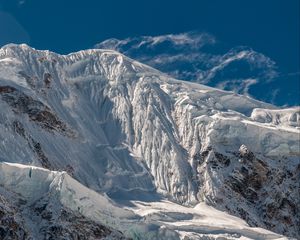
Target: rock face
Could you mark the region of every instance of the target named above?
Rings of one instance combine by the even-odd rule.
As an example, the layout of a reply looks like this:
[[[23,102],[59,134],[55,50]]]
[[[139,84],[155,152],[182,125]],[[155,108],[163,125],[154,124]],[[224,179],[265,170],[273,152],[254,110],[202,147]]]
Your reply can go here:
[[[7,201],[4,197],[2,192],[1,191],[0,202],[0,239],[26,239],[27,235],[26,231],[23,227],[23,223],[18,219],[17,212],[15,207],[11,205],[11,203]]]
[[[296,236],[300,235],[299,172],[299,108],[281,109],[246,97],[196,84],[174,80],[151,68],[134,61],[116,52],[107,50],[88,50],[63,56],[46,51],[37,51],[25,45],[9,45],[0,49],[0,148],[2,161],[30,164],[54,170],[67,170],[76,179],[88,187],[98,192],[106,192],[109,197],[121,199],[129,195],[136,198],[157,192],[181,204],[192,205],[204,201],[219,209],[227,211],[246,220],[250,225],[263,227],[288,236]],[[279,120],[274,120],[277,115]]]
[[[259,158],[247,148],[243,146],[238,157],[235,160],[237,164],[234,164],[232,169],[225,178],[224,184],[225,192],[225,199],[232,199],[237,198],[236,202],[240,205],[236,208],[229,204],[224,204],[225,208],[230,212],[243,218],[252,226],[263,226],[268,229],[275,231],[279,231],[284,234],[289,235],[293,232],[298,234],[299,230],[299,213],[297,209],[299,208],[299,193],[292,191],[299,187],[299,171],[293,167],[288,169],[286,164],[279,163],[277,166],[271,165],[265,158]],[[276,225],[281,222],[280,226]],[[224,199],[224,196],[219,198]]]

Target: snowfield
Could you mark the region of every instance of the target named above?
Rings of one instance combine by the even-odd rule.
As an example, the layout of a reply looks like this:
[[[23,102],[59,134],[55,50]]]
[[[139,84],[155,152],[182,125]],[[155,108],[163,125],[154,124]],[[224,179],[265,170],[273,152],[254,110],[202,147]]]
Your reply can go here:
[[[129,237],[147,239],[202,239],[206,237],[222,237],[230,239],[288,239],[281,236],[260,228],[250,228],[245,222],[238,218],[217,210],[203,203],[199,203],[194,207],[187,207],[165,200],[154,202],[131,201],[130,207],[125,205],[116,205],[108,197],[93,191],[84,186],[72,178],[65,172],[50,171],[42,168],[27,165],[15,164],[4,162],[0,164],[0,186],[10,192],[19,194],[18,198],[27,202],[25,207],[22,211],[24,219],[29,218],[26,214],[26,209],[37,200],[47,196],[50,203],[58,200],[64,207],[74,211],[78,211],[84,216],[96,222],[104,223],[108,226],[121,230]],[[35,233],[34,237],[41,240],[41,235]]]
[[[285,236],[297,238],[300,234],[300,199],[299,194],[300,158],[300,107],[283,109],[243,96],[198,84],[176,80],[158,71],[111,50],[87,50],[65,55],[36,50],[26,45],[8,45],[0,49],[0,160],[1,164],[0,184],[6,199],[14,199],[11,209],[15,205],[20,225],[28,226],[24,229],[28,236],[40,237],[55,232],[57,238],[62,231],[67,239],[72,237],[66,228],[45,230],[46,223],[57,219],[67,226],[82,216],[87,226],[93,225],[90,221],[99,223],[99,231],[90,231],[90,239],[97,239],[98,233],[119,239],[125,236],[140,239],[227,239],[277,239]],[[28,218],[30,206],[38,206],[38,218]],[[46,217],[39,226],[36,222],[41,214]],[[19,198],[25,200],[26,204],[21,206],[17,204]]]

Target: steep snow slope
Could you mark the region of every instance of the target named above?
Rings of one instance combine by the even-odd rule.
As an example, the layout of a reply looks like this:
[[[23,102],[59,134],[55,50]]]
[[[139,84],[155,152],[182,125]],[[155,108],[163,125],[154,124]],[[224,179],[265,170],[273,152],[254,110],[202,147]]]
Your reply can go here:
[[[258,226],[291,236],[299,236],[299,165],[299,109],[282,110],[250,98],[196,84],[175,80],[149,67],[134,61],[116,52],[108,50],[88,50],[63,56],[47,51],[37,51],[25,45],[7,45],[0,50],[0,139],[1,161],[21,163],[44,167],[53,170],[65,170],[71,176],[89,188],[99,192],[104,192],[110,197],[116,200],[157,200],[161,197],[156,192],[177,202],[186,205],[195,205],[202,201],[245,219],[252,226]]]
[[[0,163],[0,184],[1,196],[6,197],[6,203],[1,203],[6,206],[13,203],[16,210],[15,215],[25,230],[24,229],[26,238],[41,239],[77,239],[98,239],[102,237],[109,239],[125,239],[125,237],[119,232],[107,227],[117,220],[123,218],[130,219],[134,214],[126,210],[119,208],[111,203],[108,198],[85,187],[71,177],[65,172],[50,171],[42,168],[18,164]],[[5,236],[5,231],[2,231],[2,237]],[[112,217],[117,215],[118,218]],[[106,226],[100,224],[105,224]]]
[[[0,188],[1,196],[7,198],[6,202],[0,201],[0,211],[6,215],[11,214],[10,210],[2,211],[2,208],[8,208],[13,202],[15,210],[11,217],[17,222],[13,225],[24,227],[15,228],[13,234],[21,239],[31,238],[38,239],[73,239],[126,239],[121,233],[106,226],[112,226],[121,230],[129,237],[136,239],[188,239],[201,239],[205,237],[224,237],[232,239],[239,239],[243,237],[247,239],[286,239],[281,236],[260,228],[251,228],[239,219],[209,207],[202,203],[193,208],[184,207],[167,201],[153,202],[142,202],[138,201],[132,202],[132,206],[124,209],[114,204],[106,197],[87,188],[72,178],[65,172],[50,171],[42,168],[18,164],[0,163]],[[6,226],[4,224],[0,226],[2,237],[9,236],[9,231],[5,231]]]

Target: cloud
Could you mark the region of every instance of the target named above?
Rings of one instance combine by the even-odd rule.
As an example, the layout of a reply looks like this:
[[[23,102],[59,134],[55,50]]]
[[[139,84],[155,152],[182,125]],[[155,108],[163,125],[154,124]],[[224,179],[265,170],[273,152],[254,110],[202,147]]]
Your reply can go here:
[[[216,52],[212,53],[205,48],[214,48],[217,42],[214,36],[207,33],[191,32],[186,33],[161,35],[159,36],[144,36],[131,38],[127,38],[122,40],[114,39],[109,39],[100,43],[95,45],[95,48],[106,48],[119,51],[131,57],[169,74],[174,77],[179,77],[180,79],[200,82],[207,84],[221,71],[232,63],[237,62],[246,62],[249,66],[249,71],[260,69],[260,75],[266,80],[270,80],[277,75],[276,69],[276,65],[272,60],[265,56],[256,52],[249,48],[243,47],[238,47],[225,51],[225,54]]]
[[[279,73],[278,67],[274,61],[269,57],[246,46],[234,46],[231,48],[225,48],[212,34],[197,32],[185,32],[187,33],[161,35],[157,36],[144,36],[122,39],[109,39],[100,43],[95,45],[95,48],[106,48],[118,51],[130,57],[153,67],[178,79],[197,82],[222,89],[233,91],[240,94],[248,95],[260,100],[272,103],[276,105],[294,105],[298,98],[294,89],[298,89],[295,78],[299,78],[299,73],[294,73],[289,76]],[[289,81],[289,86],[284,90],[282,86],[283,79],[294,79]],[[288,91],[290,95],[289,98],[285,97]]]
[[[255,77],[263,81],[271,81],[278,76],[277,68],[276,63],[266,56],[253,50],[249,48],[243,47],[238,47],[232,49],[224,55],[215,56],[214,62],[214,66],[209,69],[206,76],[201,82],[206,83],[212,82],[215,77],[220,73],[223,75],[227,72],[231,71],[235,73],[235,77],[242,74],[245,81],[250,77]],[[240,73],[239,70],[243,70]]]
[[[18,3],[19,8],[20,7],[26,3],[26,1],[24,0],[19,0]]]
[[[132,51],[134,49],[139,49],[141,48],[150,50],[163,45],[168,45],[174,47],[174,50],[182,49],[186,49],[197,50],[204,46],[204,45],[213,44],[217,41],[215,39],[212,35],[205,33],[187,32],[185,33],[175,34],[171,34],[155,36],[143,36],[139,37],[127,38],[122,40],[114,39],[116,38],[109,39],[95,45],[95,48],[107,48],[117,50],[123,49]]]
[[[235,92],[240,94],[249,95],[249,90],[251,86],[257,84],[259,80],[255,79],[229,79],[231,80],[226,80],[219,83],[215,86],[221,89],[234,91]]]

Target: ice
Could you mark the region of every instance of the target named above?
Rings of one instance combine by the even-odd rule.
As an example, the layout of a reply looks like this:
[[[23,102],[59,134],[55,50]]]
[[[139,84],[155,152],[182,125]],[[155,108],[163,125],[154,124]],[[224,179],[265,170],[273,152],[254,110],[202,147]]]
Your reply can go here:
[[[64,172],[51,171],[38,167],[2,162],[0,165],[0,185],[12,192],[18,193],[32,204],[43,197],[48,196],[49,201],[55,203],[56,199],[67,208],[74,211],[78,211],[84,216],[96,222],[104,223],[109,226],[123,231],[129,237],[134,237],[133,233],[140,236],[144,236],[144,239],[168,239],[168,235],[175,239],[183,239],[186,237],[194,236],[190,239],[200,239],[205,236],[220,237],[230,237],[230,239],[272,239],[286,239],[281,236],[260,228],[251,228],[242,220],[238,218],[217,210],[204,203],[198,204],[194,207],[183,206],[167,200],[161,200],[157,202],[149,201],[145,202],[139,201],[130,201],[130,204],[123,205],[114,203],[108,197],[95,192],[84,186]]]
[[[105,214],[108,224],[118,223],[120,230],[126,230],[129,218],[143,217],[144,212],[140,211],[141,215],[133,209],[124,210],[125,206],[117,207],[114,202],[123,197],[127,200],[153,201],[153,224],[161,218],[168,230],[159,225],[159,232],[165,234],[189,235],[214,234],[211,228],[200,234],[196,230],[200,220],[195,221],[196,208],[186,214],[169,214],[166,219],[175,219],[173,224],[168,224],[161,213],[155,214],[162,206],[159,199],[169,199],[168,208],[173,207],[186,211],[204,202],[220,210],[227,210],[238,216],[237,206],[249,211],[248,220],[265,227],[262,213],[258,214],[256,207],[261,209],[269,204],[264,202],[264,194],[269,195],[275,194],[276,181],[280,179],[281,174],[279,170],[285,171],[287,177],[282,181],[283,189],[291,189],[288,200],[282,192],[281,201],[292,202],[296,195],[294,175],[299,163],[299,108],[282,109],[247,97],[197,84],[176,80],[160,72],[114,51],[106,50],[87,50],[65,55],[61,55],[47,51],[39,51],[24,45],[8,45],[0,49],[0,109],[0,148],[1,154],[0,161],[29,165],[31,167],[23,167],[6,163],[1,166],[1,182],[33,203],[51,189],[61,194],[60,202],[74,211],[79,211],[95,221],[106,209],[110,214]],[[252,169],[260,171],[263,180],[267,174],[266,166],[275,177],[264,182],[257,204],[266,204],[259,206],[255,206],[244,196],[225,186],[238,169],[252,162],[247,160],[239,161],[239,148],[244,145],[260,160]],[[283,228],[292,229],[282,221],[283,216],[278,219],[269,219],[277,232],[284,233]],[[7,86],[16,88],[15,92],[7,94]],[[252,238],[252,231],[240,233]],[[137,224],[136,228],[140,231],[147,226]],[[146,219],[151,219],[151,209],[147,209],[148,213]],[[227,194],[237,194],[230,201]],[[45,75],[50,74],[50,83],[46,81]],[[291,222],[297,221],[297,216],[291,216]],[[181,224],[189,225],[192,220],[190,228]],[[225,235],[233,232],[226,230]],[[114,215],[121,215],[116,220]],[[48,170],[34,167],[50,168]],[[286,230],[292,234],[294,230]],[[136,209],[146,209],[140,206]]]

